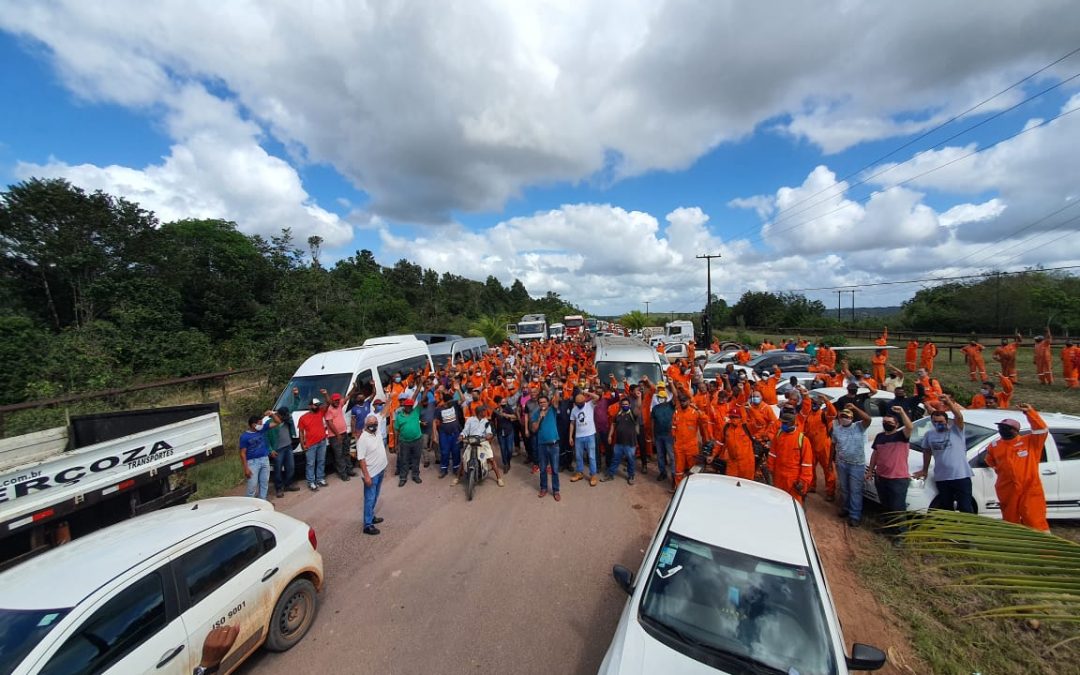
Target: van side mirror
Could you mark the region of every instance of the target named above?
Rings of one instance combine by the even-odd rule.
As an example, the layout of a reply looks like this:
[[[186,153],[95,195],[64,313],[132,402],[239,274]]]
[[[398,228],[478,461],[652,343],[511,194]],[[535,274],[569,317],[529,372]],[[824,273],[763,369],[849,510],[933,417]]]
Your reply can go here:
[[[633,583],[633,573],[626,567],[619,565],[614,565],[612,571],[613,576],[620,588],[628,595],[632,595],[634,590]]]
[[[846,658],[847,667],[851,670],[868,671],[876,670],[882,668],[886,661],[886,654],[875,647],[859,643],[854,643],[852,650],[852,655]]]

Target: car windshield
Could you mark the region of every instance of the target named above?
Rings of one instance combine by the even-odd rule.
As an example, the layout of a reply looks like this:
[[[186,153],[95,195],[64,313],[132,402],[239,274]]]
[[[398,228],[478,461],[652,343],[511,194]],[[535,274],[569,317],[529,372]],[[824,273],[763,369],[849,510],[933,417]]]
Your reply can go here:
[[[0,675],[7,675],[20,665],[23,659],[61,620],[71,609],[26,610],[0,609]]]
[[[628,381],[632,384],[638,383],[643,376],[647,376],[653,383],[661,381],[661,372],[658,364],[654,362],[635,362],[601,361],[596,364],[597,371],[601,382],[608,382],[612,374],[618,382]]]
[[[335,373],[322,375],[294,377],[285,388],[274,407],[275,410],[287,406],[292,412],[305,409],[312,398],[322,398],[321,390],[325,389],[329,394],[338,393],[344,396],[347,392],[352,378],[352,373]],[[299,397],[294,401],[293,388],[299,388]]]
[[[539,333],[543,331],[544,324],[541,322],[534,323],[518,323],[517,330],[519,334],[528,334]]]
[[[707,544],[669,532],[662,546],[654,568],[650,571],[640,610],[641,623],[662,642],[702,662],[730,672],[743,672],[746,668],[732,668],[732,663],[751,660],[782,673],[797,672],[803,675],[824,675],[837,672],[822,601],[815,580],[809,567],[775,562]]]
[[[966,420],[964,426],[966,449],[969,451],[988,438],[996,434],[996,430],[974,424]],[[925,417],[913,422],[913,431],[910,440],[910,446],[913,451],[922,452],[922,438],[931,427],[931,417]]]

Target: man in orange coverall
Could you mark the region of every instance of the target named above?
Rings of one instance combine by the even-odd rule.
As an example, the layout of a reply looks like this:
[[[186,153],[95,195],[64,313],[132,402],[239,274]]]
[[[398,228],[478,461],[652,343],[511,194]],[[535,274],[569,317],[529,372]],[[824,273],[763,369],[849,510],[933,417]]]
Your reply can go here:
[[[1034,362],[1038,380],[1038,383],[1048,385],[1053,384],[1052,362],[1052,337],[1048,326],[1045,332],[1045,336],[1036,336],[1034,350]]]
[[[982,357],[983,346],[973,339],[967,345],[961,349],[968,367],[970,380],[981,382],[988,379],[983,356]]]
[[[826,489],[826,500],[830,502],[835,501],[836,485],[836,477],[831,455],[831,448],[830,435],[832,425],[837,416],[836,407],[826,397],[813,397],[811,403],[811,410],[806,419],[804,429],[813,447],[814,463],[821,466]],[[816,472],[809,483],[808,492],[816,492]]]
[[[995,489],[1002,508],[1002,516],[1005,521],[1021,524],[1042,531],[1050,531],[1046,518],[1046,501],[1040,477],[1039,464],[1048,433],[1046,424],[1037,411],[1028,404],[1021,404],[1018,408],[1025,413],[1032,431],[1028,436],[1020,436],[1020,423],[1014,419],[1004,419],[996,425],[1001,438],[992,442],[987,449],[985,461],[997,474]]]
[[[1080,347],[1075,346],[1071,340],[1067,340],[1062,350],[1060,357],[1062,361],[1063,375],[1067,387],[1073,389],[1080,388],[1080,382],[1075,364],[1075,356],[1077,351],[1080,351]]]
[[[711,460],[723,455],[726,460],[726,475],[753,480],[755,476],[755,459],[753,451],[753,441],[739,406],[732,405],[727,419],[722,429],[718,432]]]
[[[887,350],[883,349],[877,349],[871,359],[871,375],[878,387],[885,381],[886,374],[886,367],[888,360]]]
[[[801,503],[813,476],[813,448],[811,442],[804,433],[798,431],[794,413],[786,410],[780,418],[781,428],[773,439],[767,461],[767,466],[772,476],[774,486],[789,493],[795,499]]]
[[[907,344],[905,352],[905,370],[908,372],[915,372],[917,365],[917,361],[919,350],[919,343],[917,339],[911,339]]]
[[[1003,374],[1010,379],[1013,383],[1017,382],[1017,377],[1016,360],[1017,350],[1023,338],[1017,333],[1013,341],[1006,338],[1001,338],[1001,345],[993,351],[993,359],[999,362]]]
[[[672,429],[674,441],[675,471],[674,477],[676,486],[680,483],[691,466],[695,463],[700,450],[700,443],[710,441],[710,421],[708,415],[692,404],[690,396],[686,391],[679,390],[676,398],[677,404],[672,424]]]
[[[933,342],[931,338],[927,338],[921,352],[921,366],[930,373],[932,373],[934,368],[934,361],[938,353],[938,348]]]

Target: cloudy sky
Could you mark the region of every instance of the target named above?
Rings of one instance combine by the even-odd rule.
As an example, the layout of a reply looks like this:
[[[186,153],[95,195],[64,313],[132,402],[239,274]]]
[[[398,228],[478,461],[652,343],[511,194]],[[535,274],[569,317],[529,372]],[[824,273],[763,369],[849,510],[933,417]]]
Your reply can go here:
[[[386,265],[400,258],[475,278],[521,279],[535,296],[552,289],[596,314],[619,313],[651,303],[652,311],[691,311],[704,305],[705,265],[695,254],[720,253],[712,272],[714,292],[733,303],[746,289],[786,290],[1080,264],[1080,110],[1080,51],[1009,90],[1010,86],[1080,47],[1080,3],[1070,0],[951,2],[766,2],[637,0],[281,2],[0,0],[0,178],[6,185],[33,176],[61,176],[80,186],[124,195],[166,219],[214,216],[234,220],[246,232],[270,235],[290,226],[301,241],[318,233],[330,259],[367,247]],[[856,297],[859,306],[897,304],[922,285],[864,287]],[[836,291],[807,292],[835,307]]]

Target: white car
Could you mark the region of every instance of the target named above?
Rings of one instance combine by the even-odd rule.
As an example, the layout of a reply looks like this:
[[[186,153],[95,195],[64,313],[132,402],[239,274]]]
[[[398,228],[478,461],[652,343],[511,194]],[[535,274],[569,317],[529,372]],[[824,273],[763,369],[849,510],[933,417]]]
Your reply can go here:
[[[1046,498],[1048,519],[1080,519],[1080,416],[1054,413],[1040,413],[1050,429],[1040,464],[1040,475]],[[998,437],[996,424],[1003,419],[1012,417],[1021,423],[1021,434],[1030,434],[1030,427],[1024,414],[1019,410],[974,409],[963,411],[968,460],[973,469],[972,490],[977,513],[1000,519],[1002,511],[995,492],[996,473],[985,464],[985,452],[990,443]],[[907,493],[907,508],[911,511],[925,511],[937,493],[933,478],[934,466],[932,461],[927,479],[912,479]],[[914,422],[913,434],[910,442],[909,469],[913,473],[922,469],[923,459],[921,440],[932,423],[928,416]],[[873,480],[869,478],[865,483],[864,497],[876,502],[880,501]],[[866,456],[868,463],[874,434],[868,433]]]
[[[885,654],[873,647],[856,643],[851,657],[845,656],[845,644],[824,573],[801,505],[785,492],[763,484],[715,474],[696,474],[684,479],[667,509],[636,577],[625,567],[615,566],[612,574],[629,597],[598,674],[603,675],[685,675],[701,673],[799,673],[803,675],[843,674],[853,670],[875,670],[885,663]]]
[[[301,640],[315,618],[324,569],[314,533],[308,525],[278,512],[265,500],[231,497],[206,500],[166,509],[116,524],[55,548],[0,574],[0,672],[17,674],[138,673],[190,675],[200,663],[203,643],[211,628],[223,625],[237,626],[240,632],[232,649],[221,664],[220,673],[229,673],[262,644],[275,651],[285,651]]]

